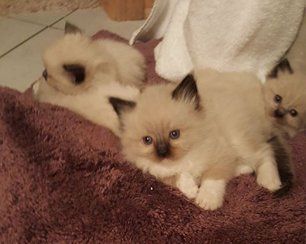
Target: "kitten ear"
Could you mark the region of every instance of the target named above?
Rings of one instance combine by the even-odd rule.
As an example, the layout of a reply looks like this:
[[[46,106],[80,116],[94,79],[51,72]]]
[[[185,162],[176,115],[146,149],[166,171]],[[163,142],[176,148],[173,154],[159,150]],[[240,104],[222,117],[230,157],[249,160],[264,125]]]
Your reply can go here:
[[[120,117],[123,112],[130,111],[134,109],[136,105],[136,103],[132,101],[124,100],[119,98],[113,97],[109,97],[109,99],[108,99],[113,108],[119,117]]]
[[[63,67],[64,70],[70,74],[71,80],[74,84],[78,85],[84,82],[86,77],[85,71],[85,67],[79,64],[64,64]]]
[[[74,25],[67,21],[65,23],[65,34],[73,34],[82,33],[82,30],[78,27]]]
[[[195,107],[196,110],[200,109],[200,98],[197,87],[196,82],[193,76],[194,75],[188,74],[183,80],[175,89],[172,93],[172,98],[176,100],[182,100],[189,103],[193,103]]]

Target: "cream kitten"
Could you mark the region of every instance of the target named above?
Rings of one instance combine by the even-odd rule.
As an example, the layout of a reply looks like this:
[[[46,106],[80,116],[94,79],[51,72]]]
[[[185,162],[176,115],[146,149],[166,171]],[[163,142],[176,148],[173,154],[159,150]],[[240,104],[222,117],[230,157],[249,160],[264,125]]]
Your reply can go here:
[[[108,100],[108,96],[116,96],[125,99],[134,100],[138,96],[139,92],[137,88],[130,86],[124,86],[117,82],[102,83],[98,86],[89,88],[84,92],[72,95],[60,92],[51,86],[42,78],[41,78],[33,84],[33,95],[35,99],[39,101],[61,106],[66,108],[84,117],[94,123],[105,127],[109,129],[118,136],[120,135],[118,117]]]
[[[145,78],[145,60],[141,53],[127,44],[107,39],[99,40],[94,40],[85,36],[79,28],[67,22],[65,28],[65,35],[52,45],[48,47],[43,55],[43,59],[45,68],[43,75],[48,84],[63,93],[68,94],[76,94],[82,92],[90,87],[94,87],[101,83],[113,82],[115,81],[121,84],[141,87]]]
[[[277,78],[269,78],[264,87],[265,98],[266,104],[267,112],[272,120],[274,125],[282,131],[286,137],[294,137],[298,132],[306,129],[306,75],[302,72],[300,72],[293,67],[292,73],[287,72],[278,74]]]
[[[33,95],[36,100],[62,106],[71,110],[83,116],[93,122],[111,129],[117,135],[119,135],[119,124],[118,117],[109,103],[108,98],[110,95],[132,100],[137,96],[145,78],[144,62],[144,57],[135,49],[125,44],[110,40],[100,40],[94,41],[83,35],[78,28],[66,22],[64,37],[56,42],[46,50],[43,57],[46,70],[43,73],[43,77],[38,80],[33,86]]]
[[[197,204],[207,210],[213,210],[222,206],[226,183],[237,174],[237,167],[244,166],[255,170],[258,184],[272,191],[280,190],[281,184],[274,155],[273,146],[267,142],[271,137],[271,124],[266,120],[260,82],[256,79],[237,75],[232,75],[228,80],[228,85],[224,80],[224,75],[209,71],[204,73],[197,73],[200,93],[192,76],[188,76],[176,87],[170,84],[148,87],[141,93],[136,102],[126,101],[113,97],[109,99],[120,118],[122,134],[121,139],[123,153],[127,159],[144,171],[153,175],[162,181],[177,187],[189,198],[195,198]],[[244,79],[239,82],[240,78]]]

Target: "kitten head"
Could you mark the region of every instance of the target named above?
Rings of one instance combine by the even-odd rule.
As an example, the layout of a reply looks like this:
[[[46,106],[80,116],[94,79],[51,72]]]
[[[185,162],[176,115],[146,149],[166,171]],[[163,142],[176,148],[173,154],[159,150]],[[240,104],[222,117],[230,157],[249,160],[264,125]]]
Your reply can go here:
[[[187,152],[200,140],[201,136],[199,133],[200,124],[202,113],[198,91],[195,81],[190,74],[176,88],[172,84],[164,85],[166,84],[152,86],[145,88],[135,103],[121,100],[116,98],[110,98],[109,100],[118,114],[122,125],[122,136],[121,136],[123,151],[127,159],[137,164],[143,162],[138,166],[144,169],[148,169],[153,164],[161,164],[166,165],[175,163],[175,161],[182,159]]]
[[[273,119],[274,124],[282,129],[287,135],[291,137],[295,136],[298,132],[306,129],[306,76],[302,74],[296,72],[292,74],[283,74],[277,79],[272,79],[268,80],[264,88],[265,94],[267,112]]]
[[[111,77],[115,75],[115,72],[112,67],[112,58],[107,50],[103,50],[103,53],[99,52],[97,54],[97,49],[102,50],[102,47],[98,47],[98,43],[85,36],[79,28],[67,22],[66,21],[65,30],[65,35],[50,46],[46,50],[44,53],[43,58],[45,69],[42,75],[48,84],[60,91],[66,94],[75,94],[84,91],[94,83],[97,70],[102,71],[106,77]]]

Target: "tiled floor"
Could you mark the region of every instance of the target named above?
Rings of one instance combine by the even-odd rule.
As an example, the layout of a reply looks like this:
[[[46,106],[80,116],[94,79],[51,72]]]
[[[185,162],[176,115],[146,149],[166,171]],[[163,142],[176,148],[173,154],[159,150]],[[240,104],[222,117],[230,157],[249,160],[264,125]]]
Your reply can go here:
[[[29,87],[31,83],[39,77],[43,69],[41,55],[44,49],[53,41],[62,35],[65,21],[69,21],[84,30],[86,34],[91,35],[102,29],[108,30],[118,34],[128,39],[133,31],[141,25],[144,21],[136,21],[116,22],[109,19],[102,8],[93,9],[68,11],[54,11],[14,15],[3,17],[0,16],[0,86],[5,86],[16,89],[20,91],[24,91]]]

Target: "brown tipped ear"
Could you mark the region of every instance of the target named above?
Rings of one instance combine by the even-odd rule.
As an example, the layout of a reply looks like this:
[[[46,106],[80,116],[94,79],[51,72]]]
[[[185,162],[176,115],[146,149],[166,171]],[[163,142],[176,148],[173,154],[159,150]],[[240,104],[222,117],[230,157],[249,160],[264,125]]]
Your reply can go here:
[[[74,25],[69,22],[65,22],[65,34],[71,34],[82,33],[82,30],[78,27]]]
[[[278,74],[280,70],[283,74],[284,73],[288,72],[289,74],[293,74],[294,72],[292,68],[288,59],[286,58],[284,59],[282,59],[273,69],[268,75],[268,78],[273,79],[274,79],[278,78]]]
[[[109,97],[109,101],[117,115],[120,117],[124,112],[133,110],[136,106],[136,103],[132,101],[124,100],[119,98],[113,97]]]
[[[172,98],[179,101],[180,100],[181,100],[188,103],[193,103],[195,107],[196,110],[200,109],[200,98],[197,87],[196,82],[193,76],[194,75],[188,74],[183,80],[175,89],[172,93]]]
[[[63,67],[64,70],[68,73],[71,78],[72,83],[74,83],[76,85],[82,84],[85,80],[86,77],[85,68],[83,65],[77,64],[64,64]]]

